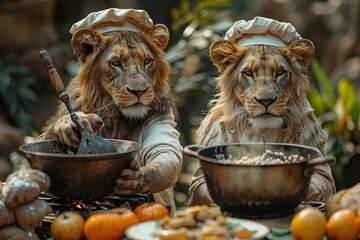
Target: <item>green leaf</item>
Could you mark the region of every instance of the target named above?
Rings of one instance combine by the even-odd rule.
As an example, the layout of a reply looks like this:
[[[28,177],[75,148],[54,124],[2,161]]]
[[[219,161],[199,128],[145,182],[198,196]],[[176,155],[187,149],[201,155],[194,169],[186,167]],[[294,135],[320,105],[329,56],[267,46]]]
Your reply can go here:
[[[346,79],[341,79],[338,84],[337,87],[339,98],[343,100],[346,112],[349,113],[354,108],[357,103],[357,99],[355,85],[354,87],[353,83]]]
[[[189,12],[190,10],[190,1],[186,0],[182,0],[180,3],[180,8],[182,12],[183,14],[184,12],[184,14]]]
[[[315,87],[312,87],[309,91],[307,97],[311,105],[314,109],[315,114],[316,116],[320,116],[326,112],[327,112],[327,105],[320,93]]]
[[[181,14],[180,10],[176,8],[172,8],[170,12],[172,21],[174,22],[179,20],[181,16]]]
[[[37,98],[37,94],[31,89],[30,88],[26,88],[24,87],[19,89],[19,93],[23,95],[20,95],[23,100],[24,98],[24,101],[28,102],[29,100],[33,102]]]
[[[232,0],[201,0],[203,1],[199,1],[197,7],[199,7],[209,9],[213,8],[217,9],[229,7],[233,3]]]
[[[321,67],[318,61],[314,60],[311,65],[314,72],[315,76],[319,83],[319,89],[321,93],[322,96],[330,109],[333,110],[336,103],[336,99],[334,91],[329,81],[327,76]]]

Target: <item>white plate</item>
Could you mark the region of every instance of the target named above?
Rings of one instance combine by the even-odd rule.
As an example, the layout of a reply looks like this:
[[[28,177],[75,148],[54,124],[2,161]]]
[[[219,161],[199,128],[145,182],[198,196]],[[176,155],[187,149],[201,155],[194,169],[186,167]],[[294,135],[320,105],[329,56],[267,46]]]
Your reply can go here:
[[[126,229],[125,234],[129,239],[136,240],[157,240],[159,239],[154,233],[158,226],[157,221],[148,221],[150,222],[145,222],[134,225]],[[249,230],[254,232],[253,238],[247,238],[246,240],[251,240],[261,239],[265,237],[270,233],[270,229],[266,226],[262,224],[250,220],[242,219],[227,217],[231,222],[237,222],[243,227]],[[241,240],[245,240],[243,237]],[[239,238],[235,238],[235,240]]]

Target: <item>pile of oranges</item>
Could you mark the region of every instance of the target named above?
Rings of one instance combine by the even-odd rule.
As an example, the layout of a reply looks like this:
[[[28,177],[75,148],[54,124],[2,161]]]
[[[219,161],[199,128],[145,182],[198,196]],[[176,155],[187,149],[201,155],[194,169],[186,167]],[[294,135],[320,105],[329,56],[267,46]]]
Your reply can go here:
[[[68,211],[62,213],[55,218],[51,225],[51,233],[54,240],[83,240],[84,238],[88,240],[118,240],[125,236],[125,230],[129,227],[138,223],[160,219],[169,215],[167,208],[163,205],[159,203],[143,203],[135,208],[134,211],[127,208],[114,208],[108,211],[100,211],[94,212],[85,220],[78,212]]]
[[[356,214],[353,210],[347,209],[342,209],[335,212],[327,219],[323,213],[319,210],[315,208],[309,207],[303,209],[296,213],[291,222],[290,227],[291,233],[293,237],[297,240],[321,240],[325,235],[328,240],[357,240],[360,236],[360,206]]]

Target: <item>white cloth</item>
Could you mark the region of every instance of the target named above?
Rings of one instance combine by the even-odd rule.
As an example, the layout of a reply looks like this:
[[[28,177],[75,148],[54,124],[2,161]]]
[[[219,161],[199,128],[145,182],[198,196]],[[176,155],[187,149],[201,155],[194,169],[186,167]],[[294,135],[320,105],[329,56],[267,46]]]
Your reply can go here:
[[[69,32],[72,34],[78,30],[84,28],[90,28],[101,33],[116,31],[122,31],[143,32],[149,29],[153,26],[153,22],[146,11],[142,10],[132,9],[124,9],[110,8],[97,12],[93,12],[89,14],[83,19],[73,24]]]
[[[139,160],[142,166],[144,166],[149,163],[160,160],[164,162],[164,164],[158,168],[164,167],[162,170],[158,169],[159,175],[163,180],[164,183],[177,180],[181,170],[182,162],[182,147],[179,141],[180,134],[175,128],[176,124],[171,110],[163,119],[157,119],[149,123],[149,124],[141,133],[138,141],[142,146],[135,157]],[[176,211],[173,193],[173,188],[171,187],[161,192],[155,193],[153,195],[155,201],[163,204],[170,205],[173,213]],[[167,172],[171,164],[172,166],[171,173]]]
[[[297,33],[295,28],[292,24],[284,22],[280,22],[276,20],[262,17],[255,17],[254,19],[249,21],[241,20],[235,22],[233,26],[226,32],[224,39],[235,43],[239,46],[260,45],[270,45],[278,47],[287,47],[288,44],[296,40],[301,39],[301,36]]]

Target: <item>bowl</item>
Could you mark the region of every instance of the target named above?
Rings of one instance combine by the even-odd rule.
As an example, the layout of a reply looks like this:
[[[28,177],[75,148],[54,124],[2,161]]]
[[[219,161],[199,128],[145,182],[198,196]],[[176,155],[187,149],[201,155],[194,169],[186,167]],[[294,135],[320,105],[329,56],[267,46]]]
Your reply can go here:
[[[218,145],[207,147],[199,145],[190,145],[184,147],[184,153],[189,156],[198,158],[208,187],[209,192],[214,202],[224,211],[229,213],[233,216],[251,218],[262,218],[275,217],[285,215],[292,213],[295,209],[304,199],[308,190],[311,176],[315,165],[328,163],[333,164],[336,162],[336,158],[329,156],[324,158],[318,149],[307,146],[294,144],[280,143],[260,143],[241,143]],[[248,165],[227,161],[222,161],[230,158],[235,159],[240,159],[245,156],[254,157],[263,154],[266,149],[276,152],[282,152],[286,155],[296,154],[303,156],[304,160],[291,163],[284,163],[268,165]]]
[[[52,197],[73,200],[89,200],[98,199],[114,192],[115,181],[119,176],[122,170],[129,167],[130,162],[134,157],[141,145],[135,142],[115,139],[106,139],[115,147],[116,152],[96,154],[71,154],[69,147],[62,144],[57,140],[49,140],[20,145],[20,149],[25,155],[31,168],[38,169],[48,174],[51,179],[51,184],[49,190],[45,192]]]

